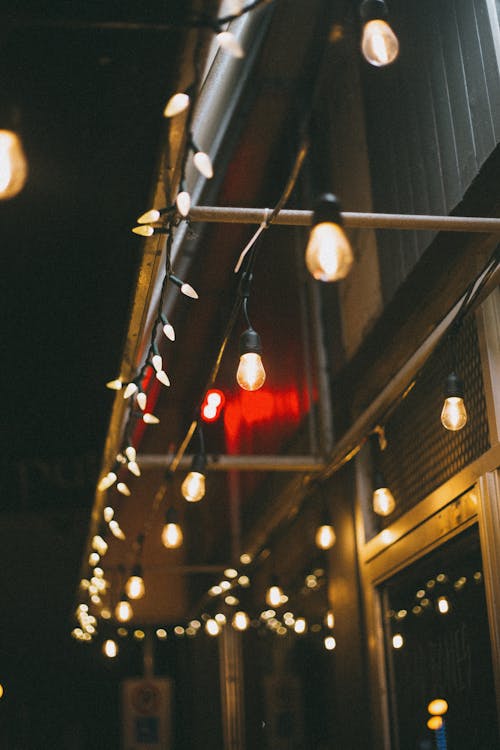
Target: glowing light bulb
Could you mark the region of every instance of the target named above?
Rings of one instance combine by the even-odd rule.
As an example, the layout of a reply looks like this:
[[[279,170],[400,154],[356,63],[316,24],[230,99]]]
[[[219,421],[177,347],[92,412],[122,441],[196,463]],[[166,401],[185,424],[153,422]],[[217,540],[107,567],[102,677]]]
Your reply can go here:
[[[437,698],[432,700],[428,705],[427,709],[430,714],[436,716],[441,716],[445,714],[448,710],[448,704],[446,700],[441,698]]]
[[[175,549],[181,547],[183,542],[183,533],[177,519],[177,515],[174,509],[170,507],[167,511],[165,522],[162,530],[161,539],[163,545],[169,549]]]
[[[129,488],[126,483],[122,482],[118,482],[117,485],[117,491],[125,496],[130,496],[131,492]]]
[[[195,290],[190,284],[186,283],[182,283],[181,288],[180,286],[181,291],[184,295],[193,299],[198,299],[199,297],[198,293]]]
[[[114,515],[114,509],[110,506],[106,506],[103,511],[103,516],[106,523],[109,523],[112,519]]]
[[[206,621],[205,626],[205,630],[207,634],[213,637],[219,635],[221,628],[217,620],[211,618]]]
[[[141,569],[137,566],[133,571],[126,583],[125,588],[126,593],[129,599],[134,600],[141,599],[145,593],[145,586]]]
[[[128,383],[124,391],[123,395],[124,399],[128,399],[138,391],[138,387],[136,383],[132,382]]]
[[[163,113],[164,117],[169,118],[173,117],[181,113],[187,109],[190,103],[190,99],[188,94],[184,93],[176,93],[169,99],[164,109]]]
[[[274,607],[278,607],[282,602],[283,591],[277,583],[273,583],[268,589],[266,595],[266,601],[269,606]]]
[[[109,527],[114,537],[115,537],[121,540],[125,540],[127,538],[126,537],[123,531],[116,520],[111,520],[109,523]]]
[[[237,382],[242,389],[250,391],[255,391],[262,387],[266,379],[266,375],[261,358],[262,348],[259,334],[250,327],[241,335],[239,349],[240,347],[240,359],[236,377]]]
[[[203,176],[207,179],[211,179],[213,176],[213,168],[211,160],[207,153],[200,151],[196,151],[193,157],[193,162],[196,168],[200,173]]]
[[[191,197],[188,191],[181,191],[177,196],[176,201],[176,205],[180,215],[183,217],[188,217],[191,206]]]
[[[399,634],[394,634],[392,638],[392,644],[393,648],[397,650],[402,648],[404,644],[404,639],[402,635],[398,633]]]
[[[151,413],[145,413],[143,416],[143,421],[147,424],[157,424],[160,422],[159,418],[154,415]]]
[[[115,390],[121,390],[122,386],[122,383],[120,379],[116,379],[109,381],[105,384],[108,389]]]
[[[199,502],[205,495],[205,478],[204,474],[198,471],[191,470],[187,475],[182,484],[181,489],[184,498],[189,502]]]
[[[243,49],[233,33],[228,31],[223,31],[216,35],[217,42],[222,49],[230,54],[234,57],[239,59],[243,58],[245,54]]]
[[[332,548],[335,543],[336,539],[336,535],[333,527],[329,524],[325,524],[317,528],[315,536],[315,542],[316,546],[320,549],[327,550]]]
[[[305,619],[306,618],[300,617],[295,620],[294,627],[294,632],[297,634],[301,635],[305,633],[307,629],[307,623]]]
[[[122,595],[122,596],[116,606],[115,611],[115,616],[118,621],[123,622],[127,622],[132,618],[133,614],[133,610],[131,605],[126,595]]]
[[[0,130],[0,199],[8,199],[13,197],[21,191],[25,184],[28,172],[27,163],[21,140],[17,134],[9,130]]]
[[[141,474],[140,468],[138,464],[135,460],[130,460],[127,466],[127,467],[130,472],[134,475],[138,477],[142,475]]]
[[[167,387],[169,387],[171,383],[169,378],[167,374],[164,370],[160,370],[156,372],[156,376],[157,380]]]
[[[136,460],[137,454],[136,450],[133,446],[129,445],[125,450],[125,454],[128,460],[132,462]]]
[[[334,614],[332,611],[328,611],[325,617],[325,622],[326,626],[330,629],[334,629],[335,619]]]
[[[161,355],[157,354],[155,354],[152,358],[151,362],[152,362],[153,367],[157,373],[163,369],[163,361]]]
[[[381,474],[378,471],[375,476],[375,487],[373,493],[372,503],[373,511],[377,514],[385,517],[391,514],[397,505],[391,491],[386,485],[385,481]]]
[[[109,639],[104,642],[103,647],[103,653],[109,658],[115,658],[118,653],[118,645],[113,639]]]
[[[428,719],[427,723],[427,727],[431,730],[437,731],[438,730],[442,728],[443,724],[443,720],[441,716],[432,716]]]
[[[250,619],[247,613],[243,611],[236,611],[232,619],[232,624],[233,628],[239,631],[244,631],[249,627]]]
[[[171,341],[175,341],[175,331],[173,326],[167,321],[164,325],[163,327],[163,331],[166,337]]]
[[[155,230],[152,226],[146,224],[142,224],[132,228],[132,232],[140,236],[148,237],[153,235]]]
[[[450,603],[447,597],[443,596],[439,596],[441,597],[438,597],[437,602],[436,601],[438,612],[441,614],[447,614],[450,610]]]
[[[337,281],[346,277],[351,269],[354,260],[352,250],[348,239],[342,227],[340,204],[336,196],[328,193],[322,195],[316,203],[313,216],[313,223],[305,255],[306,266],[313,277],[318,280],[326,282]]]
[[[147,395],[143,392],[142,391],[137,393],[136,400],[139,407],[143,412],[146,407],[147,403]]]
[[[108,549],[108,545],[101,535],[98,534],[93,536],[92,542],[92,546],[95,551],[102,557],[105,555]]]
[[[154,223],[158,221],[161,215],[159,211],[155,209],[151,209],[140,216],[137,220],[137,224],[147,224]]]
[[[455,373],[451,373],[448,377],[446,382],[445,399],[441,414],[441,422],[444,428],[451,431],[457,431],[463,428],[467,421],[467,414],[464,402],[464,397],[463,384],[460,378]]]
[[[111,471],[99,481],[97,489],[100,491],[104,491],[108,489],[113,485],[117,478],[116,472]]]
[[[326,650],[331,651],[335,649],[336,647],[336,640],[333,636],[329,635],[331,636],[326,636],[324,639],[324,646]]]
[[[363,28],[361,47],[363,55],[370,64],[377,67],[382,67],[391,64],[397,58],[399,51],[399,44],[398,39],[388,23],[382,19],[374,19],[366,22]]]

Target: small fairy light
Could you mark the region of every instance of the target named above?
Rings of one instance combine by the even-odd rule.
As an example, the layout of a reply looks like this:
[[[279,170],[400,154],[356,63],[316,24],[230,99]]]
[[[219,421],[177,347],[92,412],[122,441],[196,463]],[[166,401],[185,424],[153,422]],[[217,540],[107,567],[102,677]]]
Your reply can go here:
[[[393,635],[392,640],[392,645],[394,649],[398,650],[402,648],[404,644],[404,639],[402,635],[398,633]]]
[[[166,337],[171,341],[175,341],[176,336],[174,327],[172,325],[166,317],[167,316],[161,315],[161,321],[163,324],[163,332]]]
[[[163,112],[163,116],[166,118],[171,118],[177,116],[188,109],[190,102],[190,98],[188,94],[183,92],[178,92],[171,96],[166,105]]]
[[[324,645],[325,649],[329,651],[333,651],[336,647],[336,641],[334,637],[330,635],[324,638]]]
[[[117,483],[116,488],[119,493],[125,496],[130,496],[131,492],[128,486],[125,482],[121,481]]]
[[[176,206],[180,215],[184,218],[188,216],[190,211],[191,205],[191,197],[188,191],[183,190],[177,195],[176,202]]]
[[[193,156],[193,161],[194,165],[200,174],[207,179],[213,178],[213,169],[212,162],[209,156],[206,152],[199,150],[195,146],[195,150]]]
[[[206,621],[205,626],[205,630],[207,634],[213,637],[219,635],[221,629],[219,624],[216,619],[211,618]]]
[[[111,658],[115,658],[118,653],[118,645],[113,639],[109,639],[104,642],[103,647],[103,652],[106,657]]]
[[[128,383],[123,393],[123,398],[126,399],[130,398],[133,395],[138,392],[138,386],[135,382],[131,381],[133,382]]]
[[[119,379],[116,379],[109,381],[105,384],[108,389],[118,391],[122,389],[122,381]]]
[[[117,478],[117,474],[113,471],[109,471],[99,482],[97,487],[99,491],[104,491],[108,489],[116,482]]]
[[[188,297],[192,299],[197,299],[200,297],[191,285],[183,281],[175,275],[170,274],[169,278],[172,283],[179,287],[181,293]]]
[[[161,215],[160,211],[156,209],[150,209],[137,218],[137,224],[149,224],[154,223],[158,221]]]
[[[158,417],[151,413],[146,412],[143,416],[143,422],[147,424],[153,425],[154,424],[159,424],[160,421]]]
[[[144,411],[147,405],[147,394],[141,391],[137,393],[136,400],[137,404],[141,410],[142,411]]]
[[[156,635],[159,640],[166,640],[167,638],[167,631],[163,628],[158,628],[156,631]]]

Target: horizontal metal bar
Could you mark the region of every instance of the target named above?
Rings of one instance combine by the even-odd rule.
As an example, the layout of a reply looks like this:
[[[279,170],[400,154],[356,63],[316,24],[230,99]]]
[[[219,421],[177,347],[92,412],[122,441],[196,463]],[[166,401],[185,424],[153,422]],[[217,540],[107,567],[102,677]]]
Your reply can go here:
[[[500,231],[500,218],[443,216],[349,212],[342,212],[342,218],[346,227],[355,228],[378,229],[422,230],[495,233]],[[244,224],[259,224],[265,221],[271,214],[272,210],[263,208],[217,207],[197,206],[190,209],[189,219],[194,222],[212,222]],[[309,210],[281,210],[272,223],[277,225],[300,226],[311,226],[313,213]]]
[[[320,458],[307,455],[296,456],[272,455],[208,455],[206,466],[207,471],[267,471],[290,472],[300,472],[319,471],[325,467],[324,461]],[[166,468],[170,466],[173,459],[173,454],[158,455],[152,454],[143,454],[138,456],[137,460],[141,469],[147,469]],[[192,462],[193,455],[184,455],[177,468],[188,470]]]

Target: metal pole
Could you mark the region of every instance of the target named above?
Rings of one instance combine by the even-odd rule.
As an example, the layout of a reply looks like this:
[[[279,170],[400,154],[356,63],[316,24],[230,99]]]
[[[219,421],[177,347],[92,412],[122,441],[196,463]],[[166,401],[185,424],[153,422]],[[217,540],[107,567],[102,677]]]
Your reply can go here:
[[[324,468],[325,464],[324,460],[313,456],[257,455],[208,455],[206,465],[206,471],[228,471],[232,470],[243,471],[270,471],[293,472],[303,472],[318,471]],[[141,469],[153,469],[170,467],[174,454],[157,455],[153,454],[141,454],[137,459]],[[175,467],[186,470],[191,466],[193,456],[184,454]]]
[[[476,217],[441,216],[360,212],[342,212],[341,216],[346,227],[376,229],[421,230],[495,233],[500,232],[500,218]],[[211,222],[245,224],[259,224],[265,221],[272,213],[271,209],[260,208],[218,207],[197,206],[191,208],[189,217],[192,222]],[[308,210],[281,210],[276,216],[272,223],[277,225],[300,226],[311,226],[313,212]]]

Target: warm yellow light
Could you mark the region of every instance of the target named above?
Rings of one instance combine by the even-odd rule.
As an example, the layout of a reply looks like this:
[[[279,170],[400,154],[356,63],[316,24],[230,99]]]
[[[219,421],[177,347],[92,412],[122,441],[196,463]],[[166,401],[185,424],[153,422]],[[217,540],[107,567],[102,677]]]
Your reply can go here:
[[[324,639],[324,643],[325,649],[331,651],[335,649],[336,647],[336,641],[334,637],[332,636],[326,636]]]
[[[139,599],[143,597],[145,593],[145,587],[143,578],[139,575],[131,575],[127,581],[125,586],[125,590],[127,595],[130,599],[135,600]]]
[[[247,565],[251,563],[253,559],[251,555],[247,553],[243,553],[240,557],[240,561],[243,565]]]
[[[183,534],[180,526],[176,523],[166,523],[163,528],[161,538],[162,544],[169,549],[173,549],[181,547],[183,542]]]
[[[427,723],[427,727],[431,730],[437,731],[438,730],[442,728],[443,724],[443,720],[441,716],[432,716],[428,719]]]
[[[335,617],[333,612],[332,611],[328,611],[325,618],[325,622],[326,626],[330,629],[334,629],[333,628],[335,624]]]
[[[306,251],[305,260],[308,270],[315,279],[325,282],[337,281],[346,277],[351,269],[354,260],[352,250],[348,239],[342,227],[332,222],[322,222],[312,227]]]
[[[126,622],[130,620],[133,616],[133,612],[132,607],[130,603],[127,599],[122,599],[117,603],[115,610],[115,616],[118,621],[122,622]]]
[[[224,576],[227,578],[232,579],[237,577],[238,576],[238,572],[236,569],[232,568],[228,568],[224,570]]]
[[[247,613],[243,611],[237,611],[234,615],[232,619],[232,627],[239,631],[243,631],[247,629],[249,625],[250,621],[249,617]]]
[[[446,596],[440,596],[437,600],[437,607],[440,614],[447,614],[450,610],[450,603]]]
[[[146,413],[143,415],[143,419],[144,423],[149,424],[159,424],[160,421],[158,417],[151,413]]]
[[[177,196],[176,201],[176,205],[179,212],[182,217],[187,217],[189,213],[191,205],[191,198],[189,192],[185,191],[181,191]]]
[[[109,639],[104,642],[103,647],[103,653],[109,658],[115,658],[118,653],[118,645],[113,639]]]
[[[145,632],[144,631],[140,629],[136,629],[133,633],[133,636],[135,640],[140,640],[138,641],[144,640],[145,636]]]
[[[307,629],[307,624],[305,618],[301,617],[300,617],[295,620],[294,627],[294,629],[295,633],[300,635],[305,633]]]
[[[159,640],[165,640],[167,637],[167,631],[163,628],[158,628],[156,631],[156,635]]]
[[[168,118],[173,117],[181,113],[187,109],[190,103],[190,99],[188,94],[179,92],[170,97],[164,109],[164,117]]]
[[[399,43],[396,36],[387,22],[381,19],[374,19],[367,22],[364,26],[363,30],[361,47],[363,55],[368,62],[373,65],[379,67],[385,66],[391,63],[397,58],[399,51]]]
[[[99,535],[94,535],[92,542],[92,546],[95,551],[102,557],[105,555],[108,549],[108,546],[105,540]]]
[[[158,221],[160,217],[160,212],[155,209],[151,209],[146,212],[139,217],[138,216],[137,223],[140,224],[147,224],[154,223]]]
[[[213,168],[211,160],[208,154],[201,151],[199,151],[194,154],[193,159],[194,164],[198,171],[207,179],[211,179],[213,176]]]
[[[154,228],[151,226],[146,224],[142,224],[132,228],[132,232],[140,236],[148,237],[154,235]]]
[[[336,539],[336,535],[333,526],[326,524],[317,528],[315,536],[315,540],[316,546],[320,549],[327,550],[333,547],[335,543]]]
[[[395,500],[389,488],[385,487],[374,489],[373,496],[373,509],[376,514],[383,516],[388,516],[393,512],[396,506]]]
[[[185,478],[182,484],[181,489],[184,498],[189,502],[198,502],[205,496],[205,477],[203,473],[196,471],[190,471]]]
[[[266,379],[266,375],[260,354],[253,352],[247,352],[241,355],[237,372],[236,378],[239,385],[243,390],[254,391],[262,387]]]
[[[463,428],[467,421],[467,414],[463,398],[454,396],[450,396],[445,399],[441,415],[441,422],[444,428],[451,431],[457,431]]]
[[[220,632],[220,626],[216,619],[211,618],[206,621],[205,626],[205,630],[207,634],[213,637],[217,636]]]
[[[8,199],[13,197],[21,191],[25,184],[28,172],[27,166],[27,162],[20,138],[17,134],[9,130],[0,130],[0,199]]]
[[[4,689],[2,685],[0,683],[0,700],[3,697],[4,693]]]
[[[429,713],[435,716],[441,716],[445,714],[448,710],[448,702],[444,699],[439,698],[433,700],[429,703],[427,708]]]
[[[394,649],[399,649],[403,647],[404,643],[404,639],[402,635],[400,634],[394,634],[392,640],[392,645]]]
[[[274,607],[279,606],[282,602],[283,592],[279,585],[273,584],[268,588],[266,595],[266,601],[269,606]]]
[[[121,390],[122,386],[122,383],[120,379],[115,379],[107,382],[106,385],[107,388],[113,390]]]

